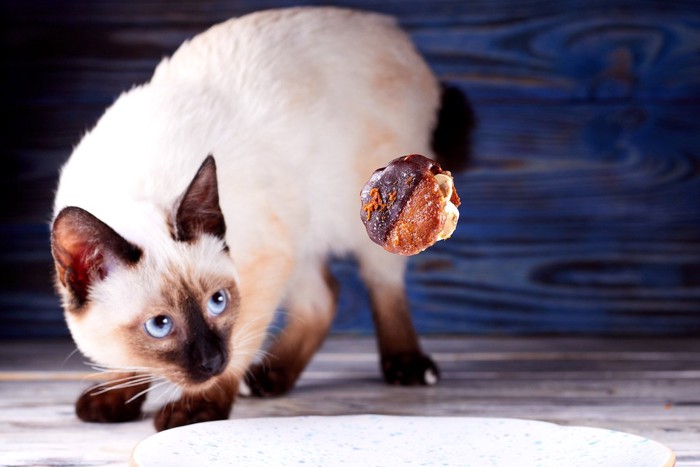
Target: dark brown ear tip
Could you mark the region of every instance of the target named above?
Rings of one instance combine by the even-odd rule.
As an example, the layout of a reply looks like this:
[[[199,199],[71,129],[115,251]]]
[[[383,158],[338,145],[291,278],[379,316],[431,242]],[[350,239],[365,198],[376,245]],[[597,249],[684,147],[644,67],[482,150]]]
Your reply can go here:
[[[55,225],[58,223],[62,222],[64,218],[75,215],[77,211],[81,211],[81,209],[73,206],[69,206],[61,209],[54,219],[52,224]]]
[[[203,233],[210,234],[224,240],[226,230],[224,217],[219,204],[219,198],[216,165],[213,155],[209,154],[205,159],[187,188],[176,204],[171,234],[174,240],[188,242],[195,240]]]
[[[52,248],[55,248],[57,243],[62,243],[64,239],[78,233],[82,226],[91,226],[103,224],[100,220],[88,211],[82,208],[75,206],[67,206],[60,211],[53,221],[51,227],[51,242]]]
[[[194,181],[200,178],[205,179],[213,179],[212,182],[216,184],[217,168],[216,164],[215,159],[211,153],[204,159],[193,179],[191,186],[194,185]],[[218,196],[218,190],[217,193]]]
[[[70,229],[70,227],[77,221],[83,221],[93,216],[88,212],[81,208],[73,206],[69,206],[63,208],[54,219],[51,225],[51,233],[52,245],[55,241],[58,234],[64,233],[66,228]]]
[[[214,157],[212,154],[208,154],[210,155],[207,155],[202,164],[200,168],[200,171],[206,168],[216,169],[216,162]]]
[[[58,214],[51,225],[55,226],[62,223],[66,221],[66,219],[74,219],[81,220],[92,219],[96,219],[96,217],[86,210],[82,208],[75,206],[67,206],[62,209]]]
[[[101,244],[109,247],[125,264],[133,264],[139,261],[143,253],[139,247],[129,242],[101,220],[85,209],[74,206],[69,206],[62,209],[52,223],[51,236],[51,245],[54,250],[60,247],[73,246],[81,244]]]
[[[106,263],[108,257],[125,266],[137,264],[143,254],[142,250],[119,235],[116,231],[89,212],[79,207],[69,206],[62,209],[54,220],[51,233],[51,249],[55,262],[57,277],[61,284],[69,291],[74,308],[78,308],[87,302],[91,284],[109,274],[110,265]]]

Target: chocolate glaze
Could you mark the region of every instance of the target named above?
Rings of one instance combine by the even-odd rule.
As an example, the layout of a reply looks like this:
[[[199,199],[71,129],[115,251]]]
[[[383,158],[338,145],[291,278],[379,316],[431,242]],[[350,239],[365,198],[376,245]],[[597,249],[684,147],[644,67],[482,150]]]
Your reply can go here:
[[[444,172],[436,162],[421,155],[413,154],[392,160],[386,167],[379,169],[374,172],[361,192],[362,209],[360,214],[370,239],[381,246],[385,245],[388,235],[394,227],[415,189],[426,175],[433,176]]]

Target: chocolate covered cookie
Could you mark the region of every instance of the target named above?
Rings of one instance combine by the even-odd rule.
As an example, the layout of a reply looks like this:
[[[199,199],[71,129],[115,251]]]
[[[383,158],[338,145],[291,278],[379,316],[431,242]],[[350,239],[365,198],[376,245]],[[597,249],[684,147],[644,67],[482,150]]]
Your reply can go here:
[[[431,246],[436,242],[450,237],[456,228],[459,215],[457,208],[460,204],[450,171],[444,171],[434,160],[415,154],[398,158],[392,161],[385,167],[375,171],[361,192],[361,200],[362,204],[361,217],[370,239],[392,253],[404,255],[414,255]]]

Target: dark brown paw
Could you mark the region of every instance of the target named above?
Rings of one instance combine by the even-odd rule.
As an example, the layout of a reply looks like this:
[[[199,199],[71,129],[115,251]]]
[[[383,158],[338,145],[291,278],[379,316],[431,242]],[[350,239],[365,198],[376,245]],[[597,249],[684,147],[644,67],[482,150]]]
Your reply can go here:
[[[93,386],[81,395],[76,402],[76,413],[79,418],[85,422],[104,423],[115,423],[132,421],[138,419],[141,414],[141,408],[146,397],[145,394],[139,396],[134,399],[129,401],[139,391],[134,391],[134,387],[127,391],[120,389],[111,390],[104,392],[100,392],[103,387],[99,386]]]
[[[431,358],[420,353],[402,353],[394,355],[382,357],[381,366],[385,381],[389,384],[402,385],[408,386],[413,385],[433,385],[437,383],[440,377],[440,373],[438,368]]]
[[[222,420],[228,419],[232,404],[208,401],[191,397],[185,397],[174,402],[169,403],[164,406],[156,413],[154,423],[156,430],[161,431],[176,427],[209,421]]]
[[[292,389],[297,378],[281,368],[276,368],[261,364],[257,364],[250,367],[244,382],[248,390],[246,395],[261,397],[275,397],[280,396],[288,392]]]

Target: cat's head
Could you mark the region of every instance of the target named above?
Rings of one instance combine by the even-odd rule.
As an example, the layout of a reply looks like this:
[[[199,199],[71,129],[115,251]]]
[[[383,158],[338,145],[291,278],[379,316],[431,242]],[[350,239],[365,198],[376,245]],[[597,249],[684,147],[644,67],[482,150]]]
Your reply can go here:
[[[186,190],[163,217],[169,232],[157,245],[146,248],[126,240],[111,227],[80,207],[63,208],[53,222],[51,244],[57,275],[57,288],[62,297],[67,322],[76,343],[82,352],[99,364],[126,369],[133,368],[157,374],[185,387],[202,387],[225,370],[230,360],[230,342],[239,302],[236,271],[224,239],[226,228],[224,217],[220,208],[214,159],[209,155]]]

